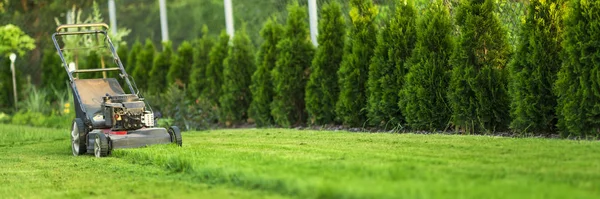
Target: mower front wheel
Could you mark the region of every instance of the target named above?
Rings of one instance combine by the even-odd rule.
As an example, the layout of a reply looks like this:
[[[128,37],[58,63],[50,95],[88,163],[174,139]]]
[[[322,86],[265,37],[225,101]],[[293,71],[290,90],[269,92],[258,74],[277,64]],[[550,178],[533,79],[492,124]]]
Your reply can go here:
[[[96,133],[95,135],[94,148],[94,152],[95,156],[99,158],[102,157],[106,157],[109,153],[109,142],[105,135],[102,133]]]
[[[178,146],[182,146],[182,140],[181,133],[180,129],[176,126],[171,126],[168,130],[168,132],[171,137],[171,141],[172,143],[176,143]]]
[[[73,121],[72,125],[71,136],[72,148],[72,152],[74,156],[77,156],[85,154],[87,150],[86,141],[86,131],[85,126],[83,122],[84,121],[79,118],[75,118]]]

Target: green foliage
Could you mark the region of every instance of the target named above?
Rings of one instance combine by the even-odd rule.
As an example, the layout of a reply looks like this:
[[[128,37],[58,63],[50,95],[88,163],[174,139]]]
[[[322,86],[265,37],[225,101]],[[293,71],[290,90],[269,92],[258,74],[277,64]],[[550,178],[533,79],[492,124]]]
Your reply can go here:
[[[192,99],[196,99],[202,95],[202,91],[206,85],[205,79],[206,71],[209,61],[209,53],[214,44],[213,38],[208,35],[208,28],[204,24],[202,37],[195,42],[193,52],[194,56],[193,59],[193,63],[190,76],[188,81],[190,85],[189,84],[188,90]]]
[[[16,53],[20,55],[20,56],[24,56],[26,52],[35,48],[35,43],[34,39],[29,36],[25,33],[18,27],[12,24],[8,24],[0,27],[0,56],[4,56],[12,53]]]
[[[424,16],[418,21],[418,29],[417,42],[411,58],[407,64],[408,72],[405,77],[405,82],[399,95],[400,99],[399,104],[406,120],[407,125],[414,130],[427,130],[431,131],[442,130],[447,126],[451,115],[451,110],[446,99],[451,68],[449,61],[454,46],[452,32],[453,26],[447,7],[439,0],[430,4],[424,11]]]
[[[377,31],[374,20],[377,14],[377,9],[373,4],[372,0],[351,0],[351,7],[350,16],[352,24],[348,40],[345,45],[345,50],[342,63],[338,74],[340,90],[340,94],[336,106],[336,112],[338,117],[344,124],[352,126],[359,126],[366,121],[367,90],[368,72],[370,60],[374,54],[374,50],[376,46],[376,39]]]
[[[305,100],[310,124],[326,124],[334,122],[335,118],[335,105],[339,94],[339,90],[337,74],[342,60],[345,37],[346,36],[345,23],[340,4],[336,2],[332,2],[324,5],[321,11],[321,17],[319,23],[318,47],[310,69],[310,76],[306,86],[306,95]]]
[[[160,95],[148,96],[153,105],[158,105],[153,107],[154,109],[159,111],[162,115],[161,119],[159,119],[159,126],[168,127],[174,125],[180,127],[181,130],[195,130],[208,129],[214,127],[218,118],[218,109],[205,98],[199,98],[194,100],[186,99],[186,96],[189,95],[186,90],[180,88],[176,85],[172,84]]]
[[[600,135],[600,89],[599,85],[600,83],[600,43],[598,43],[600,36],[600,17],[597,16],[600,11],[600,1],[592,1],[582,0],[580,1],[571,1],[568,5],[564,20],[565,30],[562,45],[564,50],[562,66],[559,71],[555,89],[556,94],[558,97],[557,103],[558,126],[563,136],[572,136],[581,137],[594,136],[596,137]]]
[[[256,68],[255,64],[253,47],[244,27],[242,29],[238,30],[233,38],[233,45],[229,50],[228,55],[224,62],[223,78],[223,82],[221,90],[221,94],[219,99],[220,107],[220,123],[231,124],[245,121],[248,117],[248,109],[252,100],[252,95],[250,89],[251,77]]]
[[[209,63],[206,69],[205,78],[205,85],[204,89],[202,93],[212,104],[218,104],[222,86],[223,82],[224,61],[228,54],[229,48],[229,35],[223,30],[216,45],[212,47],[212,48],[209,54]]]
[[[100,55],[98,51],[92,51],[94,50],[90,51],[89,51],[88,55],[85,56],[85,62],[81,63],[78,65],[79,69],[97,69],[102,68],[101,64],[102,64]],[[95,72],[93,73],[85,73],[77,74],[79,78],[87,79],[92,78],[101,78],[103,77],[101,72]]]
[[[310,40],[306,20],[307,16],[305,8],[294,2],[287,7],[289,13],[282,40],[277,45],[278,55],[276,59],[276,65],[271,74],[272,75],[274,92],[273,100],[271,104],[271,113],[276,124],[286,127],[303,123],[306,119],[305,112],[305,101],[304,103],[306,81],[308,78],[308,69],[314,53],[314,48]]]
[[[562,27],[562,14],[559,8],[562,0],[532,0],[529,5],[526,20],[522,27],[519,45],[513,59],[510,64],[510,82],[509,91],[511,98],[511,112],[512,121],[510,127],[517,132],[526,133],[552,132],[556,123],[556,116],[555,112],[556,104],[556,99],[552,89],[553,84],[556,80],[556,74],[560,68],[561,62],[558,58],[561,51],[560,47]]]
[[[123,43],[119,45],[117,52],[117,54],[122,63],[124,67],[130,64],[129,57],[129,51],[128,46],[124,43]]]
[[[273,121],[271,114],[270,103],[272,102],[274,93],[273,88],[273,84],[271,76],[271,70],[275,67],[278,55],[277,44],[281,39],[283,32],[283,26],[277,22],[276,18],[272,17],[267,20],[261,32],[261,35],[264,41],[260,47],[260,49],[257,55],[257,68],[251,78],[251,84],[250,89],[252,93],[252,101],[248,111],[250,116],[259,127],[271,125]]]
[[[150,82],[148,81],[150,72],[153,66],[153,60],[156,53],[157,55],[154,45],[151,40],[147,39],[144,47],[136,58],[136,64],[132,75],[137,85],[140,90],[148,91],[148,87]]]
[[[460,36],[451,61],[453,68],[449,90],[449,99],[453,112],[453,120],[456,130],[470,133],[485,132],[492,132],[506,129],[509,122],[509,104],[510,100],[507,94],[507,72],[504,68],[507,64],[510,54],[510,50],[504,30],[494,11],[495,7],[493,0],[479,1],[475,0],[464,1],[459,8],[456,17],[457,23],[460,27]]]
[[[16,110],[14,108],[15,104],[13,90],[12,73],[10,67],[10,61],[8,58],[0,57],[0,110],[8,112]],[[21,68],[15,66],[15,78],[16,80],[18,100],[20,99],[25,92],[21,92],[26,84],[25,79],[22,74]]]
[[[53,88],[60,90],[66,90],[68,83],[68,76],[64,66],[57,52],[53,49],[48,49],[50,50],[45,50],[43,55],[41,68],[42,72],[41,74],[42,84],[42,88],[48,89]]]
[[[168,69],[167,80],[168,85],[174,84],[182,88],[186,87],[188,85],[189,75],[193,64],[194,58],[193,49],[192,45],[188,42],[184,41],[179,47],[177,51],[177,56],[172,59],[172,66]]]
[[[142,52],[142,43],[138,40],[136,40],[132,47],[127,56],[127,63],[123,63],[123,65],[130,76],[133,76],[133,72],[137,69],[135,69],[137,66],[137,60],[140,55]],[[134,76],[134,80],[137,80],[135,78]]]
[[[368,88],[368,102],[367,106],[369,123],[378,126],[389,126],[396,127],[403,124],[405,119],[398,105],[398,93],[404,83],[404,77],[408,71],[405,64],[408,60],[415,45],[417,36],[416,31],[416,11],[411,1],[407,3],[399,3],[392,18],[386,21],[384,26],[380,28],[379,34],[377,38],[377,45],[374,56],[371,60],[368,73],[369,75],[367,84]]]
[[[168,72],[172,62],[173,53],[172,50],[172,46],[170,42],[163,42],[163,50],[154,60],[152,67],[149,74],[148,89],[149,92],[155,94],[162,93],[168,88],[166,75]]]

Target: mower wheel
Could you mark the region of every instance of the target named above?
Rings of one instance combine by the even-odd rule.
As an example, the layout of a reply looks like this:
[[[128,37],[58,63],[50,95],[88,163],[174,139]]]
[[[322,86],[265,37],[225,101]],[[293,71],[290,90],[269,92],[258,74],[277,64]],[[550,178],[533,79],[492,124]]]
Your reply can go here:
[[[86,153],[87,152],[86,141],[86,131],[85,126],[83,122],[80,118],[76,118],[73,120],[71,133],[72,151],[73,155],[76,156],[82,155]]]
[[[168,130],[168,132],[171,137],[171,141],[172,143],[176,143],[178,146],[182,146],[182,140],[181,133],[180,129],[176,126],[171,126]]]
[[[95,136],[94,148],[94,152],[95,156],[99,158],[102,157],[106,157],[109,153],[109,145],[108,140],[104,134],[102,133],[96,133]]]

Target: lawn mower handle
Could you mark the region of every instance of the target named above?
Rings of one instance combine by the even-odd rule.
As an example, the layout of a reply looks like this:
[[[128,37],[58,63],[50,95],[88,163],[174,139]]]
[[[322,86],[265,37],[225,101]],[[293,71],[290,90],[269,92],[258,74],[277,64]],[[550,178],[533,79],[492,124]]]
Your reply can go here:
[[[60,32],[61,29],[70,28],[74,28],[91,27],[104,27],[106,31],[107,29],[108,31],[109,27],[107,24],[103,23],[91,23],[87,24],[67,24],[61,25],[57,27],[56,32]]]

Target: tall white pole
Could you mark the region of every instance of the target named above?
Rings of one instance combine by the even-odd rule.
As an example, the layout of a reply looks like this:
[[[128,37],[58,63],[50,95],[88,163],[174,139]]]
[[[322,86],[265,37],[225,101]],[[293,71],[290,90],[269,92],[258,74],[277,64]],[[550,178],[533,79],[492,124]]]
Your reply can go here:
[[[110,23],[111,31],[113,35],[116,35],[117,33],[117,29],[116,14],[116,10],[115,1],[113,0],[109,0],[108,2],[108,6]]]
[[[169,40],[167,18],[166,5],[165,1],[167,0],[159,0],[160,14],[161,27],[162,39],[163,42]]]
[[[309,17],[310,27],[311,40],[314,46],[318,46],[317,36],[318,34],[318,19],[317,4],[316,0],[308,0]]]
[[[16,55],[15,53],[11,53],[9,56],[9,58],[11,62],[11,66],[10,66],[12,74],[12,77],[14,101],[15,110],[18,110],[17,105],[18,100],[17,95],[16,79],[15,72],[15,66],[14,64],[16,59]]]
[[[225,13],[226,25],[226,30],[231,39],[234,35],[234,23],[233,16],[232,5],[231,0],[224,0]]]

